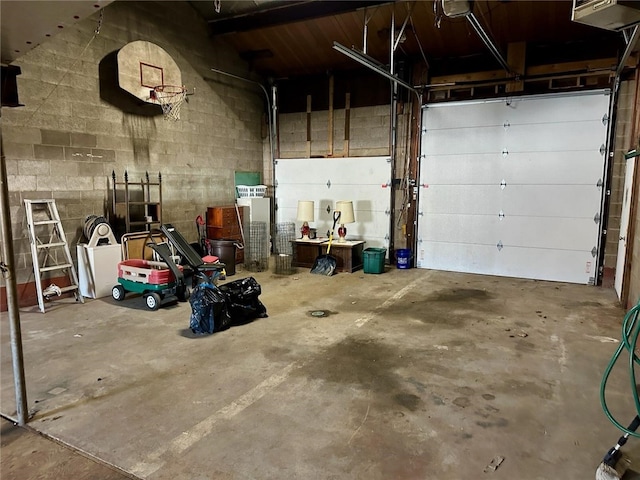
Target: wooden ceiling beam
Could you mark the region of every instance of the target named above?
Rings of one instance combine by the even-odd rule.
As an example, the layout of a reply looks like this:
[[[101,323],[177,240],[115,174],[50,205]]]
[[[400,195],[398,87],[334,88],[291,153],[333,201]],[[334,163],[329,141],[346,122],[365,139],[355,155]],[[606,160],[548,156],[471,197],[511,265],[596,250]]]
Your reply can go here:
[[[605,58],[543,65],[530,66],[525,68],[525,72],[522,81],[536,77],[552,75],[571,74],[590,73],[608,71],[615,72],[617,64],[617,59],[613,57],[609,58]],[[470,84],[478,82],[499,81],[505,81],[505,74],[504,70],[492,70],[490,71],[485,71],[453,75],[435,76],[431,78],[430,84]],[[625,66],[631,68],[635,68],[638,60],[637,57],[632,55],[627,62]]]
[[[234,32],[243,32],[273,26],[302,21],[307,21],[322,17],[340,14],[383,4],[390,3],[389,0],[373,0],[359,1],[348,0],[344,1],[303,1],[275,6],[271,8],[225,18],[210,20],[208,23],[212,36]]]

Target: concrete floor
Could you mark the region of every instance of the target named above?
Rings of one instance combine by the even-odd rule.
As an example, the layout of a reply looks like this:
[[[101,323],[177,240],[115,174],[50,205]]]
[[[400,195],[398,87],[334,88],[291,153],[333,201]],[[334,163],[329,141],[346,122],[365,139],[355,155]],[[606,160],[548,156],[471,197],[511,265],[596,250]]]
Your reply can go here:
[[[252,275],[260,282],[269,317],[209,336],[194,338],[188,329],[190,307],[187,302],[148,312],[138,296],[118,303],[107,297],[82,304],[60,299],[43,315],[34,309],[21,312],[29,406],[34,416],[29,426],[138,477],[148,479],[450,479],[475,478],[514,479],[593,478],[596,467],[620,434],[603,415],[597,398],[601,374],[617,345],[623,313],[612,290],[578,285],[387,267],[385,274],[343,273],[330,277],[311,275],[306,269],[290,276],[238,271],[229,281]],[[1,323],[1,412],[6,415],[16,414],[6,312]],[[625,368],[614,370],[609,397],[614,411],[626,425],[635,415]],[[640,442],[631,439],[624,450],[640,463]],[[483,472],[496,455],[505,459],[495,471]],[[328,316],[317,318],[310,313],[324,309]]]

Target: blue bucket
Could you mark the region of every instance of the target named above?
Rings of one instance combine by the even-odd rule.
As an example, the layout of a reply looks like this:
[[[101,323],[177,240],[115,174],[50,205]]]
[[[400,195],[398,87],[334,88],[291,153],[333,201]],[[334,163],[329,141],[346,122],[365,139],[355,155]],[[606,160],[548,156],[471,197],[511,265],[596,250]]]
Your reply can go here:
[[[396,249],[396,265],[398,269],[406,269],[410,268],[410,260],[412,256],[410,249]]]

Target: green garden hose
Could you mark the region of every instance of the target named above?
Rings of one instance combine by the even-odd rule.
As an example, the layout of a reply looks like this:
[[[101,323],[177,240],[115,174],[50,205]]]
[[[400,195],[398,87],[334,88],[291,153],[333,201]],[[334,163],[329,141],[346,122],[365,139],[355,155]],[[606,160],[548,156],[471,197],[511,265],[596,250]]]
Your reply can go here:
[[[640,434],[626,427],[614,418],[607,405],[605,396],[606,386],[610,374],[617,361],[625,348],[629,354],[628,366],[631,385],[631,389],[636,409],[636,415],[640,417],[640,398],[638,391],[636,379],[635,364],[640,364],[640,359],[636,354],[636,347],[640,333],[640,324],[637,317],[640,313],[640,303],[629,310],[624,318],[622,326],[622,338],[620,344],[606,367],[600,386],[600,401],[604,412],[610,422],[627,435],[640,438]]]

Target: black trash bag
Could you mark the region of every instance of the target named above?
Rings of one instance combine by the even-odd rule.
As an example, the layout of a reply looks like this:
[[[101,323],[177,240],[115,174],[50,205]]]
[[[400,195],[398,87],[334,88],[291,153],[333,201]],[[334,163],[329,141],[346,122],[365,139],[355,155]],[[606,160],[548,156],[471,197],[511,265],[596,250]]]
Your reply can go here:
[[[231,318],[227,306],[227,298],[225,294],[218,289],[218,287],[210,283],[200,283],[194,287],[189,300],[192,308],[192,312],[190,318],[190,328],[194,334],[209,334],[226,329],[231,325]]]
[[[261,293],[261,288],[257,281],[252,277],[248,277],[243,279],[238,280],[221,285],[218,287],[225,295],[227,299],[227,307],[232,320],[234,324],[248,323],[256,318],[264,318],[268,317],[266,308],[258,298]]]

